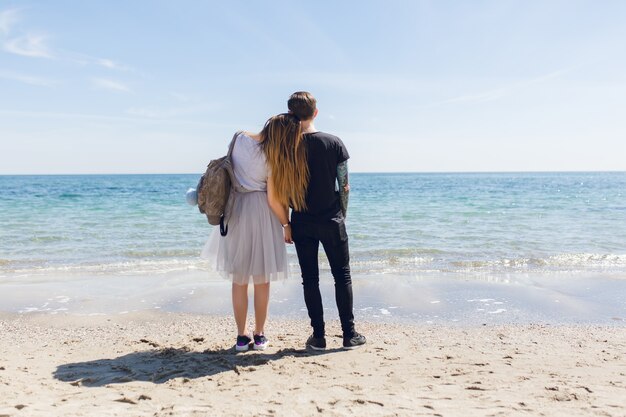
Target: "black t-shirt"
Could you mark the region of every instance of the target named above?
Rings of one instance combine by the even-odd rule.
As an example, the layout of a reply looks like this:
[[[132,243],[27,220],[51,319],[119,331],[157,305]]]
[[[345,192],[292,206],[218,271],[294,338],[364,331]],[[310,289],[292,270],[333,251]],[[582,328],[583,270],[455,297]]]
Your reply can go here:
[[[337,165],[349,158],[348,152],[342,141],[336,136],[321,132],[304,134],[304,142],[307,149],[307,160],[310,177],[306,195],[306,210],[300,212],[293,210],[292,215],[292,222],[307,221],[321,221],[342,218],[340,199],[336,185],[337,177]]]

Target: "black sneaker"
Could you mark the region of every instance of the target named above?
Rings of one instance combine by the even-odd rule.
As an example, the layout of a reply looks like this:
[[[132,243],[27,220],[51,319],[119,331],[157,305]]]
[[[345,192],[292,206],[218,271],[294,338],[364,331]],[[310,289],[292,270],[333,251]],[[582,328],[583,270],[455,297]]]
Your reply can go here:
[[[315,350],[321,351],[326,349],[326,341],[325,337],[321,337],[317,338],[312,335],[307,339],[306,343],[306,347]]]
[[[249,337],[244,335],[245,336],[237,336],[237,341],[235,347],[236,351],[239,352],[243,352],[248,351],[251,340]]]
[[[362,335],[358,333],[355,332],[351,337],[344,337],[343,340],[343,349],[349,349],[347,350],[356,349],[360,347],[366,343],[366,338]]]
[[[267,339],[264,335],[254,335],[253,338],[254,338],[254,342],[253,349],[256,350],[265,350],[267,347],[269,343]]]

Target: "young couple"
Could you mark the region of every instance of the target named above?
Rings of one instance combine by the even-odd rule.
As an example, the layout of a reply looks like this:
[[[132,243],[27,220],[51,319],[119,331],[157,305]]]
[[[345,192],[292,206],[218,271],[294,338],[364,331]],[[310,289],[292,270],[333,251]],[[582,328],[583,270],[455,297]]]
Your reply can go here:
[[[335,296],[343,333],[343,348],[354,349],[366,343],[365,337],[356,332],[354,325],[352,288],[349,261],[348,238],[345,225],[349,189],[347,163],[348,153],[340,138],[316,130],[314,120],[318,113],[315,99],[309,92],[295,92],[288,100],[289,113],[284,113],[270,118],[259,133],[242,132],[236,137],[232,155],[234,174],[243,186],[253,192],[235,193],[226,237],[215,229],[202,254],[214,260],[217,270],[232,281],[232,303],[238,334],[235,349],[239,351],[247,351],[251,345],[254,350],[263,350],[269,345],[264,330],[269,305],[270,281],[287,278],[288,267],[285,243],[294,243],[300,265],[305,300],[313,332],[306,342],[307,349],[322,350],[326,349],[325,328],[319,282],[318,253],[320,241],[325,250],[335,282]],[[251,280],[254,286],[255,329],[251,340],[247,328],[248,286]],[[289,222],[289,206],[293,210]]]

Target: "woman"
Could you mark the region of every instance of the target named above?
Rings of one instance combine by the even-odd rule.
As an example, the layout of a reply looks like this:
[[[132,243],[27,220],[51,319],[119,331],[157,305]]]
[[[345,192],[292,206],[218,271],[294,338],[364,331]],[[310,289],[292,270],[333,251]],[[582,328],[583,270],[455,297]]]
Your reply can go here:
[[[234,174],[243,186],[253,192],[233,194],[234,202],[229,221],[227,234],[224,238],[215,229],[203,252],[203,256],[211,258],[216,262],[216,269],[225,277],[232,280],[232,304],[238,333],[235,351],[247,351],[252,341],[247,330],[248,286],[251,279],[254,285],[255,328],[253,334],[253,350],[263,350],[269,345],[264,333],[264,327],[268,312],[270,281],[287,278],[288,267],[285,243],[292,243],[288,211],[289,205],[299,209],[304,208],[305,193],[308,182],[308,172],[300,122],[294,115],[285,113],[270,118],[260,133],[241,132],[236,138],[232,156]]]

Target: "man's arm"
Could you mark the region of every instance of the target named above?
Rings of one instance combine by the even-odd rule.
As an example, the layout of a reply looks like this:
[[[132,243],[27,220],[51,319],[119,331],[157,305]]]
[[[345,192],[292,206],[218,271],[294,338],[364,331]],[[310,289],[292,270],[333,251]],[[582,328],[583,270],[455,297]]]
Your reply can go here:
[[[337,165],[337,176],[339,189],[341,209],[345,219],[347,215],[348,204],[350,187],[349,185],[348,166],[347,161],[343,161]]]

